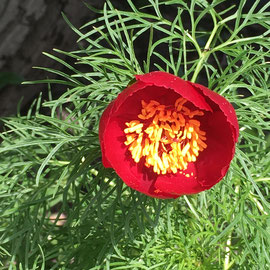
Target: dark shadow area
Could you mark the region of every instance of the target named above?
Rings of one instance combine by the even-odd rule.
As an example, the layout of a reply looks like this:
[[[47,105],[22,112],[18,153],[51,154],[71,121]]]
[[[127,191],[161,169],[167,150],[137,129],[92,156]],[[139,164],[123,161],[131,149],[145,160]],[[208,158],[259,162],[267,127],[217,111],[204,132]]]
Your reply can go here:
[[[62,10],[74,26],[78,28],[87,22],[99,16],[87,8],[82,1],[72,0],[63,0],[59,1],[49,0],[27,0],[23,1],[15,0],[2,0],[0,3],[0,36],[1,40],[0,47],[0,117],[15,115],[19,109],[24,115],[33,101],[42,91],[46,97],[48,86],[43,84],[27,85],[20,85],[20,82],[24,81],[44,79],[48,76],[52,79],[58,77],[43,70],[31,68],[35,66],[47,67],[65,72],[65,67],[57,62],[42,54],[42,52],[46,52],[56,55],[52,50],[55,48],[66,51],[76,50],[78,46],[76,42],[78,37],[70,28],[66,23],[61,15]],[[146,58],[146,53],[145,46],[138,46],[137,44],[148,44],[149,35],[149,31],[136,40],[135,47],[144,47],[139,49],[135,48],[138,59],[141,65]],[[244,29],[243,35],[253,36],[260,34],[260,26],[253,25]],[[169,20],[173,20],[176,13],[176,9],[172,9],[165,6],[162,9],[163,16]],[[235,1],[225,1],[218,6],[218,9],[224,10],[235,4],[236,6],[231,10],[232,14],[237,8]],[[112,0],[113,5],[119,9],[126,10],[130,9],[126,1],[122,1]],[[61,94],[67,87],[63,85],[55,85],[53,91],[53,97],[55,98]],[[98,9],[102,8],[105,0],[100,1],[96,0],[86,0],[85,2]],[[209,31],[212,25],[211,17],[205,19],[201,28]],[[150,3],[146,0],[133,0],[134,5],[139,8]],[[168,55],[168,44],[160,44],[160,50],[163,55]],[[247,12],[254,2],[250,0],[245,4],[245,12]],[[264,7],[268,0],[262,0],[258,8]],[[198,81],[205,84],[204,75],[202,74]],[[162,36],[154,35],[154,41],[163,37]],[[189,20],[186,20],[185,26],[189,29]],[[220,62],[226,65],[226,61],[221,57]],[[201,40],[201,46],[204,46],[205,41]],[[150,12],[151,10],[147,8],[144,12]],[[229,24],[229,26],[232,30],[234,26]],[[156,67],[151,67],[151,70],[156,70]],[[183,14],[183,21],[185,21],[185,14]],[[63,61],[70,62],[67,58]]]

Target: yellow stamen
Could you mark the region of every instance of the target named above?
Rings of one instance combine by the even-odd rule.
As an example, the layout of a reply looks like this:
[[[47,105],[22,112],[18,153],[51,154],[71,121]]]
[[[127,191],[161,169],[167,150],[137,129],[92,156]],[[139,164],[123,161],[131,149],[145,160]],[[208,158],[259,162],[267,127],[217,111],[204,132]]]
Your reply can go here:
[[[190,147],[190,145],[188,142],[187,145],[186,144],[182,151],[182,156],[185,157],[185,156],[188,151]]]
[[[131,133],[138,130],[141,130],[143,126],[143,124],[140,124],[133,126],[125,129],[124,132],[127,133]]]
[[[183,98],[178,98],[174,104],[174,108],[171,106],[166,106],[154,100],[150,100],[150,102],[141,101],[142,107],[141,113],[137,116],[139,120],[135,120],[125,123],[127,127],[123,130],[126,135],[126,140],[123,144],[127,145],[133,159],[137,163],[143,160],[144,164],[147,168],[152,168],[154,172],[158,174],[177,173],[186,170],[189,163],[196,161],[199,154],[207,147],[206,142],[206,132],[200,129],[200,121],[196,118],[205,114],[199,110],[192,111],[188,105],[188,101]],[[192,172],[191,175],[186,173],[186,177],[194,176]]]

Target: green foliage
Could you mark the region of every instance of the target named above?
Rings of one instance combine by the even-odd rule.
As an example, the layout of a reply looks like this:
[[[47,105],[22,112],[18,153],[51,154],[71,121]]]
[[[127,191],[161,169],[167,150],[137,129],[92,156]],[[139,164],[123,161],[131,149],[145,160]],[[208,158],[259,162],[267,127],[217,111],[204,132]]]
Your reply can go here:
[[[41,95],[32,105],[27,115],[2,119],[6,130],[1,134],[0,159],[0,191],[1,269],[168,269],[270,269],[270,210],[269,203],[270,163],[269,144],[266,139],[270,131],[269,57],[270,39],[269,3],[261,7],[258,0],[246,11],[246,1],[242,0],[239,5],[223,9],[224,0],[214,0],[210,5],[206,1],[148,0],[148,6],[138,9],[131,0],[126,0],[130,7],[128,11],[116,10],[108,0],[105,5],[98,18],[76,29],[63,14],[63,17],[78,36],[78,50],[71,52],[56,50],[54,55],[46,53],[47,56],[62,64],[68,72],[39,67],[45,71],[55,74],[58,78],[26,83],[47,83],[50,92],[46,101]],[[98,135],[98,125],[100,116],[108,104],[133,79],[133,75],[157,69],[167,71],[193,81],[207,82],[209,87],[223,95],[235,105],[240,127],[240,138],[232,165],[225,179],[213,188],[200,194],[167,201],[149,198],[126,187],[113,171],[102,166]],[[54,97],[55,84],[66,85],[66,91],[59,97]],[[168,19],[163,16],[163,7],[175,11],[175,17]],[[248,29],[253,26],[260,30],[258,35],[250,36]],[[136,54],[143,54],[145,61],[140,62]],[[142,45],[142,37],[148,41]],[[59,223],[63,217],[64,226]]]

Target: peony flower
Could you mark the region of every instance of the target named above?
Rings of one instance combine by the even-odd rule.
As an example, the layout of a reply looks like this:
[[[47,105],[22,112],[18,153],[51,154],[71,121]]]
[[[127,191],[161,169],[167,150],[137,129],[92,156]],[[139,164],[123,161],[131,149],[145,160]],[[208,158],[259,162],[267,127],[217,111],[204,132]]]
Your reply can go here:
[[[101,117],[99,134],[102,153],[102,162],[105,167],[113,168],[122,180],[130,187],[151,197],[164,198],[176,198],[182,195],[193,194],[209,189],[216,184],[225,176],[235,152],[235,144],[238,138],[239,130],[237,119],[233,106],[223,97],[201,85],[187,81],[168,73],[159,71],[141,75],[136,75],[136,82],[121,92],[115,100],[110,103]]]

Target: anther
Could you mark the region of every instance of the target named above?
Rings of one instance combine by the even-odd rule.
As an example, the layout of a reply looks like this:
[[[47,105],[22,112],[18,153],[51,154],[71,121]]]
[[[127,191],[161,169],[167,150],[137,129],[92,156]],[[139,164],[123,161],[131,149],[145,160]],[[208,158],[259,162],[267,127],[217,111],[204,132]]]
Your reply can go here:
[[[150,100],[150,102],[141,101],[142,107],[141,113],[137,116],[139,120],[133,120],[127,123],[124,132],[126,135],[125,145],[129,145],[128,149],[131,153],[133,160],[137,163],[143,159],[145,167],[150,168],[157,174],[180,173],[187,169],[188,163],[196,161],[199,153],[207,147],[206,142],[206,132],[200,130],[200,120],[191,119],[196,116],[202,116],[204,113],[198,110],[192,111],[188,105],[182,106],[188,102],[183,98],[178,98],[173,106],[166,106],[154,100]]]

